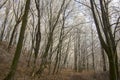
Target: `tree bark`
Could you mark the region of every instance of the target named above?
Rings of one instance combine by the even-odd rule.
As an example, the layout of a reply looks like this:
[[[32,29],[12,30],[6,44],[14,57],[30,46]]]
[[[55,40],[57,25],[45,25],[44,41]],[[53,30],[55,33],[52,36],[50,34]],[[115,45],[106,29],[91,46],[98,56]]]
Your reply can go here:
[[[110,80],[118,80],[117,77],[117,71],[115,63],[115,59],[114,61],[113,56],[109,57],[109,71],[110,75],[108,76],[110,76]]]

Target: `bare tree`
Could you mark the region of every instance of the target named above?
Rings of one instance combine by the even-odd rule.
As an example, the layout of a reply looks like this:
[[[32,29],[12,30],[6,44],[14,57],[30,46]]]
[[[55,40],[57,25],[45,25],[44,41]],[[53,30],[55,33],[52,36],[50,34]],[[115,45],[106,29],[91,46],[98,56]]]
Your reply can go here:
[[[20,1],[19,1],[17,9],[17,13],[15,10],[15,6],[16,8],[15,3],[13,0],[13,12],[15,16],[15,20],[16,22],[13,28],[13,29],[10,39],[8,46],[8,50],[9,49],[13,42],[14,36],[15,38],[15,33],[17,30],[18,26],[21,22],[22,21],[23,13],[22,14],[23,7],[21,7],[21,13],[19,11],[20,5]],[[20,15],[18,14],[20,13]]]
[[[6,0],[0,5],[0,9],[6,4],[8,0]],[[1,2],[2,2],[2,1],[1,0]]]
[[[10,8],[10,0],[6,8],[5,15],[6,13],[4,21],[2,24],[2,30],[0,36],[0,41],[2,41],[4,37],[6,26],[8,19]]]
[[[109,61],[109,68],[110,76],[110,80],[118,80],[118,59],[117,52],[116,48],[117,46],[115,38],[116,37],[112,34],[115,32],[112,32],[111,24],[110,22],[108,9],[110,8],[108,8],[109,2],[105,0],[99,0],[100,8],[100,9],[99,11],[96,5],[96,2],[94,0],[90,0],[91,8],[91,9],[93,16],[96,27],[98,34],[100,42],[108,57]],[[101,13],[97,12],[100,11],[101,11]]]
[[[49,17],[50,15],[49,24],[49,32],[47,44],[44,52],[42,55],[42,60],[40,65],[40,69],[35,73],[40,74],[43,72],[43,71],[47,63],[47,58],[51,44],[51,43],[53,39],[53,33],[57,25],[61,14],[63,9],[64,3],[65,5],[65,0],[63,0],[59,10],[57,14],[56,19],[52,14],[52,7],[50,2],[50,13]],[[52,22],[53,19],[54,22]],[[51,2],[52,2],[52,1],[51,0]],[[55,18],[55,19],[54,20],[54,18]]]
[[[30,4],[30,0],[27,0],[26,2],[24,14],[22,18],[22,22],[20,34],[17,46],[14,57],[11,67],[10,71],[7,76],[6,76],[4,80],[13,80],[14,78],[15,72],[18,64],[18,60],[19,60],[22,48],[22,45],[24,37],[25,30],[27,23],[27,18],[29,11]]]

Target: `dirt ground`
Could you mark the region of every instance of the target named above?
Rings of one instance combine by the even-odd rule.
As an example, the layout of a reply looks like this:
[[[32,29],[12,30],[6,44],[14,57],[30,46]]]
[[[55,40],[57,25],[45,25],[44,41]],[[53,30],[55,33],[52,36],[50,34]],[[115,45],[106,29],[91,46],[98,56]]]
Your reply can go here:
[[[40,78],[36,77],[32,77],[30,74],[32,70],[32,68],[27,66],[27,61],[28,57],[23,54],[22,54],[20,58],[18,66],[15,77],[15,80],[109,80],[108,75],[108,73],[98,72],[94,73],[93,71],[84,71],[80,73],[75,72],[69,69],[62,70],[59,74],[51,75],[46,74],[46,73],[41,76]],[[8,51],[6,45],[7,47],[7,43],[0,43],[0,80],[3,80],[9,71],[10,67],[13,57],[15,49],[14,47],[12,48]]]

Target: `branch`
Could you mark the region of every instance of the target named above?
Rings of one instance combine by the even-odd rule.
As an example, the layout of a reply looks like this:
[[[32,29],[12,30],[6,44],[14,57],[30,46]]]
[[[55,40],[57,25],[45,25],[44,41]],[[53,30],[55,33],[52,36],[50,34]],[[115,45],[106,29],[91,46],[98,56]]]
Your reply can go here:
[[[118,27],[119,22],[120,18],[120,15],[117,20],[115,28],[113,34],[114,39],[115,37],[116,30]]]
[[[90,9],[92,8],[86,4],[76,0],[74,0],[74,1],[83,5],[89,8]]]
[[[7,0],[3,2],[4,3],[0,5],[0,9],[6,4],[8,0]]]

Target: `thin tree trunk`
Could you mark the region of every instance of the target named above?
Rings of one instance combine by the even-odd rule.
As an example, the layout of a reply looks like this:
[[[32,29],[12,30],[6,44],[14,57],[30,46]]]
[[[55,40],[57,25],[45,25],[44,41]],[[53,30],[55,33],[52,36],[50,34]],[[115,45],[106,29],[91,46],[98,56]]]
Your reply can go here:
[[[91,31],[92,41],[92,50],[91,48],[92,53],[92,57],[93,69],[95,72],[95,64],[94,59],[95,61],[94,54],[94,38],[93,33],[93,29],[91,27]]]
[[[106,68],[106,62],[104,50],[101,46],[101,51],[103,64],[103,71],[104,71],[108,70]]]
[[[8,50],[12,44],[14,35],[17,27],[19,25],[20,21],[17,21],[17,22],[14,27],[13,31],[11,35],[10,41],[8,46]]]

